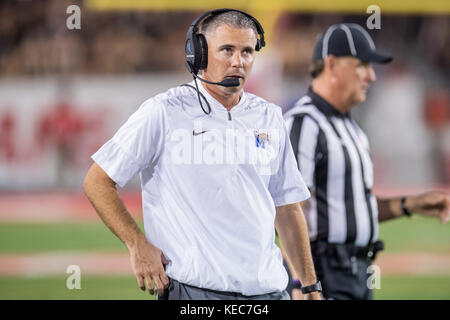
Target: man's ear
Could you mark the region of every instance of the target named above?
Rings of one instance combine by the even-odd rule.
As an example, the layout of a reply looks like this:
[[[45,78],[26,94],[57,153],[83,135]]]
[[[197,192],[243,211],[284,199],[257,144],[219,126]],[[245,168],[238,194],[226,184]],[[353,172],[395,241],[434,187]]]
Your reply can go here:
[[[336,72],[337,60],[336,56],[332,55],[328,55],[325,60],[324,63],[324,72],[328,75],[331,82],[332,83],[336,83],[337,81],[336,75],[337,76]]]
[[[324,65],[324,70],[327,69],[332,72],[336,64],[336,57],[334,55],[330,54],[325,58]]]

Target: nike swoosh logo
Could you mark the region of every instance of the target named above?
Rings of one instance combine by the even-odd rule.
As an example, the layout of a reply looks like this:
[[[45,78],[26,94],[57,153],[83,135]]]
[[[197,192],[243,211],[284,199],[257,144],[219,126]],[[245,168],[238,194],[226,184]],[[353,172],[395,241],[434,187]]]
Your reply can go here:
[[[197,136],[204,133],[208,131],[208,130],[203,131],[199,132],[195,132],[195,130],[193,130],[193,136]]]

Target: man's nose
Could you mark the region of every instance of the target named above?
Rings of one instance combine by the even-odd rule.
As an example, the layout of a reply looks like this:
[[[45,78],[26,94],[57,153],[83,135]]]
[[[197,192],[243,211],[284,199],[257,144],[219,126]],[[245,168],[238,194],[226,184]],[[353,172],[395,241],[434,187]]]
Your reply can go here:
[[[232,57],[232,66],[235,67],[242,67],[243,65],[242,60],[243,62],[243,60],[241,56],[240,52],[236,51]]]
[[[368,74],[367,74],[369,82],[375,82],[376,80],[376,75],[374,70],[372,66],[373,65],[369,65],[367,69]]]

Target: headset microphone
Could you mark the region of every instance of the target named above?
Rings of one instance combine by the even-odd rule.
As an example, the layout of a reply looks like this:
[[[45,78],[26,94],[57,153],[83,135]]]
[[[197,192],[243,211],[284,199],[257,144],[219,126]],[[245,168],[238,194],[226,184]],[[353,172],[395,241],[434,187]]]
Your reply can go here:
[[[220,82],[212,82],[201,78],[196,75],[197,74],[192,73],[193,76],[203,82],[215,85],[218,85],[226,87],[236,87],[240,85],[240,82],[238,78],[229,78],[224,80]]]

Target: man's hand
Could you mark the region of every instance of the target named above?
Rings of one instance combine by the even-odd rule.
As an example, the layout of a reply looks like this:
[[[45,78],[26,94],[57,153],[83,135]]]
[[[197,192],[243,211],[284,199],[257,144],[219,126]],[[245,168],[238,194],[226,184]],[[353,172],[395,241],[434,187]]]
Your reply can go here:
[[[307,294],[303,294],[301,290],[296,288],[295,287],[292,291],[291,296],[291,300],[323,300],[322,294],[319,292],[314,292]]]
[[[320,292],[311,292],[313,293],[309,293],[302,296],[304,296],[304,300],[323,300],[322,295]]]
[[[303,294],[300,289],[294,288],[293,290],[292,288],[291,296],[291,300],[305,300],[305,296]]]
[[[450,196],[444,193],[435,191],[426,193],[416,196],[411,196],[406,198],[406,208],[411,212],[420,214],[424,216],[436,217],[440,219],[441,223],[445,224],[450,218]]]
[[[156,284],[158,295],[162,295],[169,284],[169,281],[164,269],[163,264],[167,264],[168,262],[164,256],[163,252],[158,248],[149,243],[143,235],[137,238],[138,239],[134,245],[129,247],[130,256],[132,267],[136,277],[140,289],[144,291],[146,289],[145,282],[147,285],[148,290],[151,295],[155,294],[154,287]]]

